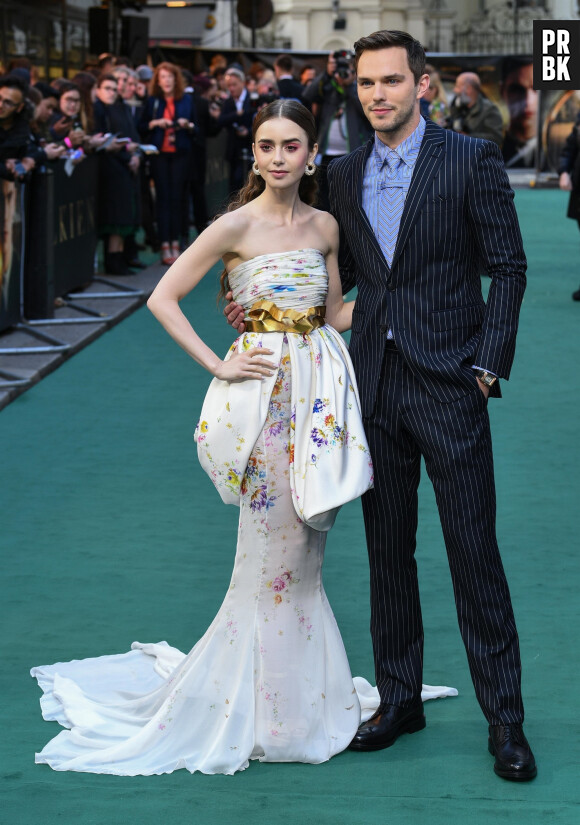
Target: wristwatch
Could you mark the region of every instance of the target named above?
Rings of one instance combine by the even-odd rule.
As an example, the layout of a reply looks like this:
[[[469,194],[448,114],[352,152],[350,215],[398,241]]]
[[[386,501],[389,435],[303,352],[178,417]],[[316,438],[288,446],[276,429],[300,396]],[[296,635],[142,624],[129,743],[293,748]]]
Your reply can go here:
[[[488,387],[492,387],[492,386],[497,380],[497,376],[492,373],[486,371],[482,369],[475,369],[474,371],[477,377],[481,383]]]

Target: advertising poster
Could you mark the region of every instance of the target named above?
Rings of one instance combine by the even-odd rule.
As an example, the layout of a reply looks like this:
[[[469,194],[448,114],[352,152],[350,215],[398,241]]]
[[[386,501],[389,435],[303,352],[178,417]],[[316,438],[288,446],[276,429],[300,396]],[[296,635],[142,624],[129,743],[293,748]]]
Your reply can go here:
[[[23,229],[21,204],[22,196],[22,186],[11,181],[0,180],[0,332],[9,328],[20,320],[20,276],[22,260],[22,251]]]

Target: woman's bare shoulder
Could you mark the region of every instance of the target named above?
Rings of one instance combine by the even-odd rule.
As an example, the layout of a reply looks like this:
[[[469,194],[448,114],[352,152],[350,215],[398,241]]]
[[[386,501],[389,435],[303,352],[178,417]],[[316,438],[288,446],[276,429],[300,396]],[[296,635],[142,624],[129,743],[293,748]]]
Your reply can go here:
[[[211,225],[217,227],[221,232],[234,233],[242,233],[248,230],[251,219],[249,212],[244,206],[229,212],[224,213],[215,219]]]
[[[314,207],[308,207],[308,219],[314,223],[318,228],[324,230],[338,228],[338,225],[336,220],[329,212],[318,209]]]
[[[313,208],[311,219],[317,233],[327,241],[329,248],[334,247],[338,243],[339,227],[335,218],[328,212]]]

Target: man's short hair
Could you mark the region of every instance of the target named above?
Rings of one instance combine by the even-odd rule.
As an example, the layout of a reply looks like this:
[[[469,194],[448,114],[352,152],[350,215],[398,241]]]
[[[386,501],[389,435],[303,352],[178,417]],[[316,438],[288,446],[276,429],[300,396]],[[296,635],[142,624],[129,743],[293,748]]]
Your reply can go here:
[[[114,74],[110,73],[103,73],[98,77],[96,86],[98,88],[106,82],[109,81],[118,84],[118,78]]]
[[[103,67],[107,63],[112,61],[114,64],[115,60],[115,55],[111,53],[105,52],[99,55],[97,59],[99,67]]]
[[[225,70],[225,77],[231,75],[235,76],[239,79],[245,84],[246,79],[244,74],[241,70],[234,67],[231,67]]]
[[[19,90],[21,92],[23,99],[25,98],[27,89],[26,85],[23,80],[19,78],[12,75],[6,75],[1,77],[0,78],[0,88],[10,88]]]
[[[467,72],[463,72],[457,77],[463,77],[465,83],[466,83],[475,91],[479,94],[482,92],[481,85],[481,80],[478,74],[474,72],[468,71]]]
[[[355,57],[355,67],[358,67],[358,62],[362,53],[366,51],[375,51],[395,47],[402,47],[407,51],[408,64],[417,85],[425,70],[425,62],[426,58],[424,48],[420,42],[407,33],[399,30],[382,30],[357,40],[354,45]]]
[[[287,73],[291,73],[293,68],[293,62],[291,57],[286,54],[282,54],[277,57],[274,64],[277,67],[281,70]]]

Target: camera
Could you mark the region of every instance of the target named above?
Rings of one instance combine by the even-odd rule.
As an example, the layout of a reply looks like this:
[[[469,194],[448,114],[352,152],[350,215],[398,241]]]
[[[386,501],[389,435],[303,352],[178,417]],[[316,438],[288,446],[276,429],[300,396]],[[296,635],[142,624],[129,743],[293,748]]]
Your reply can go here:
[[[469,112],[469,107],[462,100],[460,95],[457,95],[452,101],[451,105],[452,110],[446,119],[445,127],[457,132],[466,132],[465,120]]]
[[[333,53],[333,56],[336,62],[337,67],[336,72],[340,78],[344,79],[350,76],[353,72],[351,62],[354,56],[353,52],[349,50],[338,50]]]
[[[274,94],[264,94],[256,96],[251,96],[250,100],[250,104],[253,111],[257,111],[264,106],[278,99],[278,96]]]

